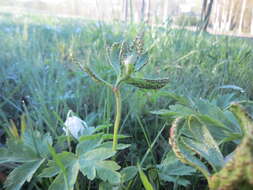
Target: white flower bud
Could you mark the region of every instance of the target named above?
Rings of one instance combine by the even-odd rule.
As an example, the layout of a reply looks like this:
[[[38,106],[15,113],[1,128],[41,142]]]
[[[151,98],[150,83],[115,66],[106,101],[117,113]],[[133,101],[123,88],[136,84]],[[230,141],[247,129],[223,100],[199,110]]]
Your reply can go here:
[[[70,116],[70,115],[72,111],[69,111],[68,116],[67,114],[67,118],[64,124],[65,124],[65,127],[63,129],[68,137],[71,134],[74,138],[78,139],[84,132],[84,130],[88,128],[87,123],[82,120],[78,117],[74,116]]]

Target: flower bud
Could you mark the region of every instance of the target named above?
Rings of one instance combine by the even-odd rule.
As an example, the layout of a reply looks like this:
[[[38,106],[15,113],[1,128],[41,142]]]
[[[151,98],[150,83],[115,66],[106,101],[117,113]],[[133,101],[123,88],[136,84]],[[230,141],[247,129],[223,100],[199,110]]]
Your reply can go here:
[[[124,72],[123,72],[125,77],[127,77],[131,75],[134,71],[134,67],[136,59],[136,56],[130,55],[132,56],[129,56],[125,59],[123,63],[124,65]]]
[[[68,116],[64,124],[65,124],[65,127],[63,129],[68,137],[69,135],[69,133],[75,138],[77,139],[83,134],[85,129],[88,128],[87,124],[85,123],[87,122],[85,122],[79,118],[75,116]]]

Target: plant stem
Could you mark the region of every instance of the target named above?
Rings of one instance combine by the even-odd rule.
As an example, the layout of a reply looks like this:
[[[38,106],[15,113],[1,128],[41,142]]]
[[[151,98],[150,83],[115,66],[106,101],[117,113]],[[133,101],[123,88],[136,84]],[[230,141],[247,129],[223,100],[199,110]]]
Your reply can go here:
[[[120,124],[121,118],[121,111],[122,107],[121,102],[121,96],[119,88],[115,87],[117,88],[113,88],[114,96],[115,94],[116,108],[116,112],[114,126],[113,143],[112,150],[115,151],[116,151],[118,142],[118,132]]]

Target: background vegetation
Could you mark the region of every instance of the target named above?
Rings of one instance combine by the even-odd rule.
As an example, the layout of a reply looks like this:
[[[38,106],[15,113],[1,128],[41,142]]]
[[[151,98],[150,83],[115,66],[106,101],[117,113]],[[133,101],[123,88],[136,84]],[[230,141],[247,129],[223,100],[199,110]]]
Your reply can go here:
[[[132,146],[117,155],[118,163],[123,167],[132,166],[143,160],[142,167],[149,172],[149,179],[152,179],[152,167],[162,168],[165,160],[172,162],[171,157],[167,156],[171,150],[167,140],[171,119],[164,121],[160,116],[149,113],[153,110],[165,108],[175,104],[175,96],[181,96],[193,101],[205,100],[214,103],[215,101],[228,102],[235,100],[243,100],[247,101],[253,99],[253,62],[252,41],[243,39],[224,36],[213,36],[206,33],[199,33],[181,29],[171,28],[169,24],[165,27],[150,27],[146,25],[124,24],[120,23],[106,24],[102,22],[90,22],[79,19],[64,19],[34,16],[23,16],[14,18],[8,14],[2,14],[0,26],[0,65],[0,124],[1,146],[5,147],[6,137],[14,123],[19,127],[21,122],[20,117],[25,113],[27,120],[27,128],[33,128],[43,133],[48,132],[55,140],[64,135],[63,126],[67,113],[70,109],[87,122],[89,126],[113,123],[114,109],[114,103],[113,94],[106,88],[93,82],[88,76],[73,63],[73,58],[89,63],[103,78],[109,81],[114,80],[113,72],[108,62],[107,50],[114,42],[132,41],[141,29],[145,29],[145,48],[150,49],[148,66],[138,75],[150,78],[154,76],[169,77],[170,81],[166,87],[159,91],[155,90],[149,91],[137,89],[126,84],[123,88],[123,117],[120,133],[131,137],[122,141]],[[186,167],[188,173],[184,174],[180,173],[167,174],[173,178],[159,177],[157,181],[153,181],[157,189],[203,189],[207,184],[194,169]],[[49,181],[43,182],[39,181],[37,186],[35,182],[27,184],[24,188],[37,189],[47,189]],[[9,167],[14,169],[15,165],[1,165],[0,172],[9,173]],[[141,189],[138,177],[132,181],[131,187]],[[98,188],[97,183],[93,181],[89,186],[90,190]],[[234,149],[228,146],[225,151],[230,152]],[[186,179],[178,180],[187,175]],[[249,112],[253,109],[248,106]],[[81,186],[88,187],[80,182]]]

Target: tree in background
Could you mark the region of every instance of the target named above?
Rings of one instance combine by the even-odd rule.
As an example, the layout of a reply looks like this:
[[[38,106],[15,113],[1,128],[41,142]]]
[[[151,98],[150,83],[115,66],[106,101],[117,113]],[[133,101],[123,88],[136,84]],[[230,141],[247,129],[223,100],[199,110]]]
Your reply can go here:
[[[209,23],[212,10],[213,4],[214,1],[212,0],[203,0],[202,3],[201,18],[201,30],[206,31]]]
[[[212,12],[211,21],[213,28],[214,31],[219,32],[230,32],[232,31],[238,33],[249,33],[253,34],[253,1],[251,0],[214,0],[213,10]]]

